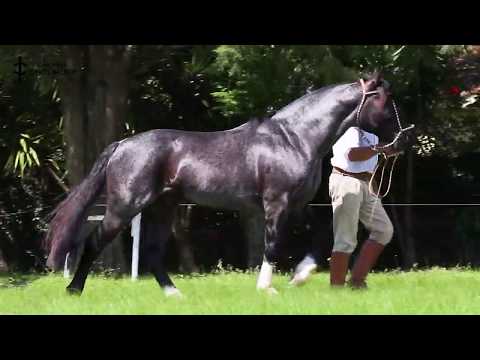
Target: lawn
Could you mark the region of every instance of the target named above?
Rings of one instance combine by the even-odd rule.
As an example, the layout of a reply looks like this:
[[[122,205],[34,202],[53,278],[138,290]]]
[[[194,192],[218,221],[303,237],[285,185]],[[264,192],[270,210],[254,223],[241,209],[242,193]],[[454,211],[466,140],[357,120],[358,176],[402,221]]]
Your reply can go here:
[[[274,285],[278,291],[279,295],[269,295],[255,291],[256,273],[228,272],[185,277],[178,275],[172,278],[184,295],[182,299],[166,298],[152,277],[145,277],[133,283],[128,277],[116,279],[98,275],[89,277],[82,297],[68,296],[65,291],[68,280],[58,275],[0,277],[0,314],[225,314],[448,314],[480,314],[480,272],[467,269],[443,269],[437,268],[425,271],[376,273],[369,276],[369,290],[329,289],[327,272],[316,273],[307,284],[299,288],[288,286],[288,275],[275,274]]]

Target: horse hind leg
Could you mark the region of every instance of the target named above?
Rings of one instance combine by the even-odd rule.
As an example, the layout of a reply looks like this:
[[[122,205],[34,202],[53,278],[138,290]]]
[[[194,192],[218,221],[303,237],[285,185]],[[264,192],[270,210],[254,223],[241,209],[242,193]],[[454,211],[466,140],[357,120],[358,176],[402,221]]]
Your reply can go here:
[[[137,214],[152,201],[153,195],[146,196],[140,201],[136,202],[132,201],[116,191],[107,191],[107,209],[103,220],[89,235],[85,240],[84,247],[76,272],[71,282],[67,288],[67,292],[74,294],[80,294],[83,290],[89,272],[93,263],[98,257],[106,246],[114,240],[117,235],[124,227],[128,226],[133,218]]]
[[[127,225],[131,219],[121,217],[107,208],[107,210],[103,220],[88,236],[85,241],[84,249],[74,276],[71,282],[67,287],[67,292],[71,294],[81,294],[84,288],[87,277],[93,263],[98,257],[104,248],[113,240],[123,227]]]
[[[144,211],[143,219],[145,219],[144,231],[145,237],[141,240],[145,243],[146,264],[167,297],[182,297],[181,293],[176,287],[167,272],[165,264],[165,256],[168,241],[172,232],[172,226],[175,214],[175,208],[177,204],[174,199],[166,197],[160,199],[154,204]]]

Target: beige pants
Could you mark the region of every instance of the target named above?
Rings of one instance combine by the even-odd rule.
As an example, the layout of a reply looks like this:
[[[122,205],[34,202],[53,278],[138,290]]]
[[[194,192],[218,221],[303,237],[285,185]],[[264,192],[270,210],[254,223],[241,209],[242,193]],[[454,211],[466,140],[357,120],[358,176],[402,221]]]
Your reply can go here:
[[[370,233],[370,239],[384,245],[390,242],[393,235],[393,226],[380,200],[370,193],[368,189],[368,182],[359,180],[355,178],[336,173],[332,173],[329,180],[329,192],[332,200],[333,214],[333,222],[334,242],[333,251],[351,253],[356,249],[357,241],[358,224],[360,220]]]

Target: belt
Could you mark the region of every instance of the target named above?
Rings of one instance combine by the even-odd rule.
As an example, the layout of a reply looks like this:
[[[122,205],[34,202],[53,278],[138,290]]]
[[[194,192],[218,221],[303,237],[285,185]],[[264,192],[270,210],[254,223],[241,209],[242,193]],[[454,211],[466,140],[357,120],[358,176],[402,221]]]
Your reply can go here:
[[[372,174],[368,172],[355,173],[351,173],[346,171],[342,169],[337,167],[333,167],[332,173],[336,173],[345,176],[349,176],[357,179],[363,181],[369,182],[372,176]]]

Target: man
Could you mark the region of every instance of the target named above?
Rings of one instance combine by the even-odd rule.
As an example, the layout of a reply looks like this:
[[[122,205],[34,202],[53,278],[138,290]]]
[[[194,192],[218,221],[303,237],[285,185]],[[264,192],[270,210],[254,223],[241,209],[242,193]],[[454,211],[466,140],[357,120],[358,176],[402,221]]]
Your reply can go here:
[[[360,220],[370,233],[369,239],[365,241],[351,273],[350,285],[355,288],[366,287],[365,279],[386,245],[390,242],[393,235],[393,226],[379,198],[369,192],[369,182],[378,161],[378,154],[384,153],[388,156],[394,155],[394,151],[391,147],[381,150],[377,148],[378,142],[378,137],[357,127],[351,127],[338,140],[333,147],[333,155],[331,162],[333,169],[329,181],[329,193],[332,200],[334,244],[330,261],[330,282],[332,286],[344,286],[350,257],[357,245],[357,236],[358,224]]]

